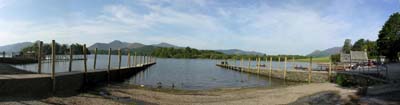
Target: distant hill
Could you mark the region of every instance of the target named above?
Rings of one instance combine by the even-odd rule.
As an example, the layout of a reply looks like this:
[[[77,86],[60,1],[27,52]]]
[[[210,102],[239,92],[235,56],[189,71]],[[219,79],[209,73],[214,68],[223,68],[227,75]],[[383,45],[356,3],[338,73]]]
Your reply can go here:
[[[247,51],[236,49],[229,49],[227,50],[216,50],[214,51],[222,52],[222,53],[231,55],[233,54],[237,54],[252,55],[264,55],[264,53],[262,53],[254,51]]]
[[[329,56],[331,55],[340,53],[340,52],[342,48],[340,47],[332,47],[334,48],[330,48],[322,51],[321,50],[317,50],[307,55],[307,56],[318,57],[322,57]]]
[[[181,48],[181,47],[167,43],[163,42],[158,44],[153,44],[152,46],[160,47],[171,48]]]
[[[110,48],[114,48],[112,49],[119,48],[125,49],[127,48],[132,49],[141,48],[147,46],[163,47],[167,47],[179,48],[181,47],[167,43],[162,42],[164,43],[162,43],[150,45],[146,45],[139,43],[134,43],[122,42],[118,40],[115,40],[109,43],[96,43],[89,47],[88,49],[91,50],[95,50],[93,49],[98,48],[100,50],[108,50]]]
[[[22,43],[17,43],[8,45],[0,46],[0,52],[4,52],[2,51],[9,52],[20,52],[22,48],[24,48],[32,45],[34,43],[30,42],[20,42]]]

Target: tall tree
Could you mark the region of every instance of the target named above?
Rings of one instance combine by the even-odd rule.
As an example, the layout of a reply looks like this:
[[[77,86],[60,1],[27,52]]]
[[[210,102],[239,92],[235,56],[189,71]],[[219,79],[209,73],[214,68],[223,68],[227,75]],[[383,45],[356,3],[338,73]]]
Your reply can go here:
[[[350,39],[346,39],[342,48],[342,52],[345,53],[350,53],[352,47],[351,42],[351,40]]]
[[[390,16],[390,17],[386,22],[379,33],[378,37],[379,37],[377,41],[378,49],[379,54],[386,56],[391,62],[396,62],[400,59],[398,59],[398,55],[400,50],[400,15],[399,13],[395,13]]]
[[[360,39],[356,41],[352,47],[352,49],[350,50],[357,51],[364,51],[365,50],[364,46],[365,48],[365,40],[364,39]]]

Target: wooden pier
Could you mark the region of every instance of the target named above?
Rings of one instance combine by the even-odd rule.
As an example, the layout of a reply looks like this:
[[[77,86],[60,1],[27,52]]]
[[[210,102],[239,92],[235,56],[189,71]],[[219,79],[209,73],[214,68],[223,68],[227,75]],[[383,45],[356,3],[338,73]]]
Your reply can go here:
[[[73,95],[78,93],[83,90],[85,90],[89,87],[91,87],[103,84],[108,84],[114,82],[120,82],[134,75],[138,72],[145,70],[152,65],[156,64],[156,59],[151,56],[142,56],[144,60],[139,63],[135,59],[143,59],[139,57],[133,56],[134,60],[134,64],[130,64],[130,59],[128,59],[129,64],[125,67],[121,67],[122,58],[121,54],[121,50],[119,50],[118,60],[119,66],[115,68],[111,67],[111,48],[110,48],[108,60],[108,68],[104,69],[100,69],[96,68],[96,63],[97,58],[95,57],[94,62],[94,69],[89,71],[87,68],[87,64],[86,49],[86,44],[83,47],[83,58],[84,68],[80,71],[71,71],[73,59],[70,59],[69,64],[69,68],[68,72],[56,72],[55,63],[56,59],[52,59],[51,60],[51,73],[47,74],[43,74],[41,71],[41,66],[38,66],[37,74],[25,74],[3,75],[0,74],[0,96],[16,96],[20,97],[31,96],[63,95]],[[55,50],[55,42],[53,39],[52,44],[52,53],[51,57],[56,58]],[[39,55],[38,64],[41,65],[42,59],[41,55]],[[41,52],[41,46],[42,42],[39,42],[39,52]],[[97,56],[97,51],[95,51],[95,56]],[[70,58],[74,56],[70,53]],[[132,57],[129,53],[129,58]],[[72,52],[73,48],[69,50]]]
[[[253,68],[249,66],[247,67],[241,66],[237,66],[225,64],[216,64],[216,66],[217,66],[228,69],[233,70],[240,72],[245,72],[254,74],[261,75],[274,78],[283,79],[287,81],[304,82],[318,82],[316,83],[324,82],[328,82],[330,78],[329,79],[330,75],[328,71],[315,71],[293,70],[289,70],[285,69],[273,70],[271,67],[270,69],[264,68],[255,67]]]

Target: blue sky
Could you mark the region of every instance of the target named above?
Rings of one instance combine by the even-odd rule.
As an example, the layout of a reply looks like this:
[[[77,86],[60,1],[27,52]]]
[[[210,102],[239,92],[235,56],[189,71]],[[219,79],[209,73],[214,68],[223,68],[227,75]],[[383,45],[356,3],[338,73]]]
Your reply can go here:
[[[53,39],[61,43],[84,43],[90,45],[97,42],[109,42],[115,40],[130,42],[138,42],[146,44],[165,42],[181,46],[188,46],[201,49],[239,49],[257,51],[269,54],[307,54],[317,49],[324,49],[336,46],[341,46],[346,38],[352,39],[354,41],[360,38],[365,38],[376,41],[379,30],[391,14],[400,10],[399,0],[39,0],[0,0],[0,46],[17,42],[42,40],[48,43]]]

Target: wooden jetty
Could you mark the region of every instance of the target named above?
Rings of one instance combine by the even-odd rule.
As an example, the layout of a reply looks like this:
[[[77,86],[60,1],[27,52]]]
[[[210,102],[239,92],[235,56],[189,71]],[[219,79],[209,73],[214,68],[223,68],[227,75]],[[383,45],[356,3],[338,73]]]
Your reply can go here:
[[[225,60],[225,62],[220,64],[216,64],[216,66],[222,67],[228,69],[237,71],[242,72],[252,73],[255,74],[267,76],[269,77],[283,79],[288,81],[307,82],[325,82],[329,81],[331,76],[333,76],[335,72],[332,72],[330,68],[328,71],[313,71],[311,67],[312,63],[311,57],[310,60],[310,65],[307,69],[309,70],[300,70],[290,69],[292,70],[287,69],[287,57],[284,58],[283,68],[282,69],[279,63],[278,68],[279,69],[272,69],[272,58],[270,58],[269,67],[270,68],[265,67],[261,68],[260,59],[256,59],[257,62],[256,67],[250,67],[251,61],[249,57],[249,63],[247,66],[243,65],[242,64],[238,66],[234,65],[229,65]]]
[[[146,60],[140,63],[134,62],[133,66],[127,65],[127,67],[121,67],[121,52],[118,56],[119,60],[119,66],[116,68],[112,68],[110,64],[111,60],[111,47],[109,52],[108,69],[100,69],[96,68],[96,56],[94,62],[94,70],[88,71],[87,68],[86,45],[84,45],[83,49],[84,62],[84,66],[83,70],[79,71],[71,71],[72,61],[74,59],[70,59],[69,72],[57,73],[55,67],[55,59],[51,60],[52,65],[52,69],[50,74],[45,74],[41,73],[41,66],[38,66],[38,70],[37,74],[24,74],[4,75],[0,75],[0,96],[16,96],[20,97],[31,96],[63,95],[73,95],[78,93],[86,88],[109,83],[122,81],[132,76],[138,72],[145,70],[152,65],[156,64],[156,58],[149,56],[143,56]],[[55,42],[53,39],[52,44],[52,57],[55,58]],[[134,61],[139,58],[134,55]],[[39,64],[41,64],[42,60],[38,59]],[[72,53],[70,53],[70,58],[72,58]],[[39,44],[39,53],[41,48]],[[95,51],[95,55],[97,55],[97,51]],[[39,54],[38,58],[42,58]],[[128,59],[129,64],[131,59]]]

